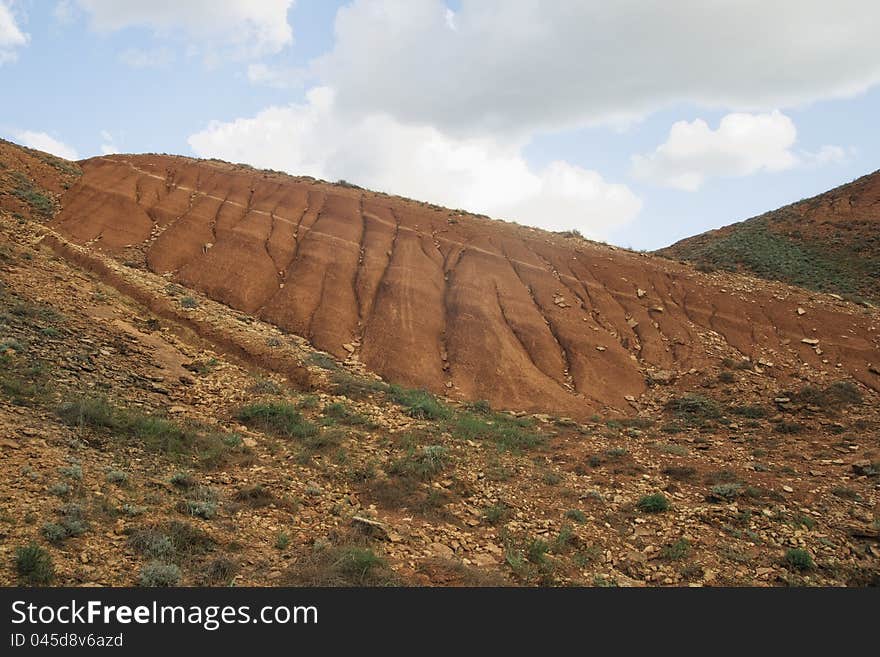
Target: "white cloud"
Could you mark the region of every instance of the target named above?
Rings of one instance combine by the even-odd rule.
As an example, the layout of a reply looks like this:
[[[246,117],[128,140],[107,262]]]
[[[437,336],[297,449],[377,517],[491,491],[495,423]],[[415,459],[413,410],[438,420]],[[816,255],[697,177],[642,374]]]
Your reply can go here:
[[[0,66],[8,62],[14,62],[17,58],[17,54],[16,49],[25,46],[28,42],[30,36],[21,31],[12,12],[11,8],[5,1],[0,0]]]
[[[109,155],[121,152],[115,142],[114,136],[108,130],[102,130],[100,133],[102,143],[100,147],[102,155]]]
[[[846,150],[838,146],[832,145],[823,145],[817,152],[813,153],[805,152],[801,154],[802,160],[807,164],[813,166],[822,166],[828,164],[836,164],[845,163],[849,159]]]
[[[166,0],[77,0],[79,5],[91,15],[91,24],[97,31],[114,31],[130,27],[147,27],[162,35],[179,34],[189,41],[194,40],[203,44],[207,57],[228,56],[239,58],[257,57],[278,52],[293,42],[293,32],[287,20],[287,13],[294,0]]]
[[[532,169],[521,154],[522,142],[507,143],[494,138],[451,137],[430,126],[406,125],[385,114],[350,115],[337,110],[334,91],[327,87],[311,88],[305,103],[265,109],[254,117],[225,122],[213,121],[204,130],[190,136],[189,143],[195,154],[333,180],[342,178],[364,186],[556,230],[576,228],[588,236],[601,237],[635,217],[641,206],[639,199],[624,185],[607,183],[599,174],[559,161],[538,172]]]
[[[340,109],[387,113],[404,122],[436,125],[447,133],[468,134],[502,133],[523,135],[538,130],[636,118],[675,103],[757,112],[797,105],[818,99],[855,95],[880,81],[880,54],[875,27],[880,23],[880,3],[870,0],[776,0],[625,2],[594,0],[552,2],[496,0],[463,0],[453,14],[442,0],[355,0],[337,12],[334,50],[312,63],[322,83],[338,88]]]
[[[781,171],[799,165],[799,158],[791,149],[797,139],[797,130],[791,119],[778,111],[765,114],[731,113],[722,118],[717,129],[713,130],[703,119],[697,119],[692,122],[680,121],[673,124],[666,141],[649,154],[633,156],[632,161],[634,175],[662,186],[695,191],[710,177],[725,176],[743,176],[762,171]]]
[[[79,157],[76,150],[72,147],[52,137],[46,133],[25,130],[14,133],[15,140],[20,143],[28,147],[47,152],[62,158],[70,160],[75,160]]]
[[[129,48],[121,52],[118,59],[133,69],[156,69],[168,67],[174,60],[174,54],[170,48],[163,46],[150,49]]]
[[[249,65],[247,69],[247,76],[250,83],[268,86],[281,89],[296,88],[301,88],[304,82],[305,72],[302,68],[278,68],[268,66],[262,63],[255,63]]]

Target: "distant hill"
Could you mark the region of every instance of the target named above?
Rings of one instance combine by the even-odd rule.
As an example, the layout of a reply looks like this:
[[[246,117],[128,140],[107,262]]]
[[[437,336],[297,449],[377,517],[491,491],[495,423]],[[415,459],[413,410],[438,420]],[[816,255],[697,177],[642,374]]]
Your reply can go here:
[[[661,255],[693,262],[702,270],[718,269],[749,272],[766,279],[777,280],[819,291],[835,293],[853,300],[880,303],[880,170],[827,192],[735,224],[685,239],[657,252]]]

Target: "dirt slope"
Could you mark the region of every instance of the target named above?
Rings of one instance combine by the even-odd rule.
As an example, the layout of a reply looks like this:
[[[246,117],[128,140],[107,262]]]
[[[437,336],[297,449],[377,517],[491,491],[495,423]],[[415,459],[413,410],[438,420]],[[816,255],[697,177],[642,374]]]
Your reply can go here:
[[[495,407],[559,412],[582,418],[602,407],[624,409],[653,382],[704,368],[721,353],[773,363],[772,374],[784,380],[806,367],[846,374],[876,389],[880,384],[876,318],[853,307],[793,289],[760,284],[748,279],[704,275],[670,261],[354,188],[182,157],[117,155],[82,161],[83,176],[63,196],[63,209],[50,226],[75,242],[112,255],[133,267],[144,266],[214,299],[308,339],[313,345],[338,357],[358,360],[386,379],[464,399],[488,399]]]
[[[749,272],[770,280],[778,280],[812,289],[844,295],[857,302],[864,300],[880,305],[880,176],[879,171],[819,195],[735,224],[682,240],[658,252],[665,256],[692,261],[705,270],[720,269]]]
[[[78,166],[0,141],[0,541],[0,585],[109,585],[480,585],[709,586],[713,585],[866,586],[880,582],[880,393],[854,381],[824,351],[835,334],[841,344],[877,330],[877,312],[831,298],[729,274],[692,275],[683,268],[664,270],[693,286],[686,288],[688,313],[698,284],[742,310],[755,294],[770,295],[822,339],[819,345],[783,344],[774,362],[747,361],[719,334],[679,319],[702,340],[691,347],[670,341],[675,364],[687,357],[707,363],[673,377],[655,370],[650,385],[625,410],[577,421],[549,413],[504,413],[480,404],[458,404],[377,380],[358,359],[336,360],[297,337],[145,268],[146,247],[103,250],[70,242],[49,225],[68,187],[72,198],[87,198]],[[510,230],[608,268],[627,261],[655,272],[657,260],[463,217],[459,225]],[[761,319],[755,333],[764,335],[771,320]],[[357,196],[355,189],[314,186]]]

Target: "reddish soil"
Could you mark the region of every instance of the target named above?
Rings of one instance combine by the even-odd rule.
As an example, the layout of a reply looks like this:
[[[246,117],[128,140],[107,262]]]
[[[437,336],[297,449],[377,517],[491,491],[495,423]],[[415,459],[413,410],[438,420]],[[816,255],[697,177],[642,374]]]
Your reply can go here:
[[[354,188],[181,157],[119,155],[82,161],[83,177],[62,197],[63,209],[50,226],[71,239],[166,275],[219,301],[309,339],[316,347],[343,358],[350,351],[371,369],[389,380],[465,399],[486,398],[496,407],[563,412],[580,418],[602,407],[627,408],[626,396],[639,397],[657,369],[676,374],[703,368],[717,355],[717,341],[756,361],[774,362],[773,374],[784,379],[806,365],[850,376],[877,390],[880,377],[868,369],[880,365],[875,319],[854,309],[815,303],[803,317],[795,309],[811,302],[805,291],[695,273],[691,268],[657,258]],[[819,349],[801,340],[820,339]]]

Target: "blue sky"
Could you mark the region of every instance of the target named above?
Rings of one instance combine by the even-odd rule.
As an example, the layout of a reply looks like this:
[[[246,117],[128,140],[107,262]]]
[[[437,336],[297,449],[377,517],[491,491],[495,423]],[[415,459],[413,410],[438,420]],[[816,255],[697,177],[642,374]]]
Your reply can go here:
[[[577,228],[589,236],[632,248],[651,249],[815,194],[880,168],[880,139],[875,122],[880,113],[880,48],[870,27],[880,22],[876,3],[845,1],[830,15],[821,3],[737,1],[708,12],[688,0],[666,2],[662,15],[645,3],[558,2],[541,5],[527,1],[360,0],[336,3],[317,0],[192,0],[184,3],[165,0],[0,0],[0,134],[8,139],[82,158],[109,152],[164,152],[226,159],[332,179],[344,178],[362,185],[554,229]]]

